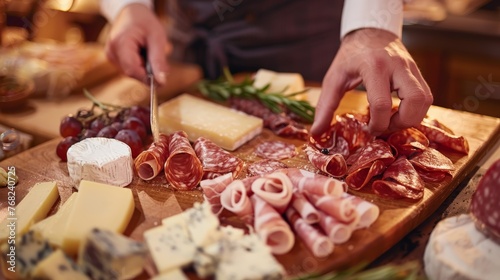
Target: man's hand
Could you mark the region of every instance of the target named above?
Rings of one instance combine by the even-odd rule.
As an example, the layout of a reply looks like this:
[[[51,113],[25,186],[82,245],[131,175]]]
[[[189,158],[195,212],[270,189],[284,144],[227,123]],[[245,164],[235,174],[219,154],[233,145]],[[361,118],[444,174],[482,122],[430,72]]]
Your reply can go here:
[[[108,40],[106,43],[106,54],[109,60],[116,65],[128,76],[132,77],[141,81],[146,82],[146,74],[143,60],[140,55],[140,48],[143,47],[147,49],[148,55],[148,60],[150,61],[156,81],[161,84],[165,83],[168,67],[166,58],[171,50],[171,44],[167,42],[165,29],[152,11],[145,6],[138,4],[130,4],[122,10],[112,25]]]
[[[398,37],[385,30],[367,28],[355,31],[345,36],[337,54],[324,78],[320,98],[316,110],[315,119],[311,129],[311,134],[317,137],[329,128],[333,115],[346,91],[352,90],[363,82],[367,92],[367,98],[369,103],[370,113],[369,129],[372,134],[378,135],[384,132],[401,129],[413,126],[421,122],[433,101],[432,93],[412,58]],[[392,105],[391,91],[396,91],[401,101],[397,113],[391,114]]]

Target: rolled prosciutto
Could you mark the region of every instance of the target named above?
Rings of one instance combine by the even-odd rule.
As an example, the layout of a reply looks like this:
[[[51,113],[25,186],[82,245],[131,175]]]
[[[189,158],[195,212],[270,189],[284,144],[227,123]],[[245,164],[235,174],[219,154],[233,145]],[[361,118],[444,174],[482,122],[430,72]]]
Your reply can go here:
[[[357,213],[353,204],[350,200],[344,198],[331,196],[306,195],[310,200],[318,209],[335,218],[345,223],[349,223],[353,221],[357,218]]]
[[[355,229],[359,229],[366,228],[372,225],[377,219],[379,217],[380,211],[379,207],[375,204],[369,202],[357,196],[352,195],[348,193],[344,193],[343,197],[346,199],[351,200],[354,206],[357,213],[358,213],[358,217],[357,222],[353,225]]]
[[[340,197],[347,189],[347,184],[339,180],[326,176],[319,174],[296,168],[290,168],[286,170],[287,174],[291,181],[293,185],[299,192],[311,194],[322,195],[328,195]]]
[[[292,183],[286,174],[278,171],[273,173],[264,175],[253,182],[251,188],[253,194],[258,196],[275,208],[279,213],[284,213],[290,202],[292,198],[293,188]]]
[[[291,207],[295,209],[300,215],[302,219],[306,222],[310,224],[313,224],[319,222],[319,212],[309,201],[303,194],[296,190],[295,191],[294,189],[291,203]]]
[[[350,224],[342,222],[335,218],[324,213],[325,212],[319,211],[319,225],[320,227],[334,244],[341,244],[347,242],[350,238],[354,229]]]
[[[200,187],[202,188],[204,199],[210,203],[213,213],[217,215],[221,213],[223,209],[221,203],[221,194],[225,189],[233,180],[232,172],[227,174],[217,177],[213,179],[205,179],[200,182]]]
[[[242,180],[234,180],[223,190],[220,196],[220,202],[223,208],[224,208],[238,216],[241,220],[247,224],[252,225],[254,222],[254,215],[251,201],[244,183]]]

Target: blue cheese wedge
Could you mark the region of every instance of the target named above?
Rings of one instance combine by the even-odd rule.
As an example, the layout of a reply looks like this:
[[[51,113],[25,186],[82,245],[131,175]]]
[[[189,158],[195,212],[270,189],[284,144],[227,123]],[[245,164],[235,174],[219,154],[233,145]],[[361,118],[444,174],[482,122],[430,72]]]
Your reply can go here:
[[[73,145],[68,149],[67,156],[67,165],[69,174],[73,181],[74,187],[78,189],[79,184],[81,180],[85,180],[117,186],[123,187],[129,185],[133,178],[133,161],[130,147],[126,144],[118,140],[99,137],[85,139]]]
[[[48,256],[37,264],[32,273],[32,278],[37,279],[65,280],[69,279],[74,280],[91,280],[88,276],[84,274],[80,268],[74,263],[72,259],[65,255],[63,251],[59,249],[55,251]]]
[[[115,232],[109,230],[105,230],[94,228],[87,236],[85,241],[80,246],[78,261],[79,266],[93,279],[131,279],[138,275],[142,272],[147,253],[147,247],[141,242],[136,241]]]
[[[429,279],[451,280],[474,279],[497,279],[500,274],[500,245],[496,243],[477,230],[472,218],[467,214],[461,214],[461,215],[445,219],[439,222],[432,232],[425,250],[424,259],[425,271]]]

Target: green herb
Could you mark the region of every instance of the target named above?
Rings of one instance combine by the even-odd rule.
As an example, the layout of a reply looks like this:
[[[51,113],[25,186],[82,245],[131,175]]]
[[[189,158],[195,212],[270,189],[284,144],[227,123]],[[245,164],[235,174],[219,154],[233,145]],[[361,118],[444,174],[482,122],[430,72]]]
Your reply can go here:
[[[224,68],[224,76],[216,80],[203,80],[198,84],[198,88],[203,95],[216,101],[223,102],[232,97],[253,99],[257,99],[274,113],[281,113],[286,110],[293,113],[301,118],[305,122],[312,123],[314,119],[315,109],[308,101],[292,99],[292,97],[307,91],[307,89],[287,95],[282,95],[286,88],[279,92],[265,92],[270,88],[270,83],[261,88],[258,88],[253,85],[254,80],[248,77],[247,77],[241,82],[237,83],[227,68]]]

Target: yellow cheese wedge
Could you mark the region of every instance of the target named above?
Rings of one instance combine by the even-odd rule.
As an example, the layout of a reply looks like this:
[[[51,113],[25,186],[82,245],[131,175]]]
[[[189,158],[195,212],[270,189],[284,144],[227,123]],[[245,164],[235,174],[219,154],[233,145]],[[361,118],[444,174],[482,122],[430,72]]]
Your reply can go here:
[[[79,191],[73,206],[68,217],[62,240],[62,249],[69,255],[75,255],[78,251],[79,245],[93,228],[107,229],[115,232],[122,233],[126,228],[132,216],[135,207],[133,195],[131,190],[127,188],[122,188],[105,184],[82,180],[79,185]]]
[[[24,198],[14,208],[8,207],[8,213],[6,218],[0,225],[0,242],[3,242],[9,238],[15,238],[16,236],[20,236],[27,232],[31,225],[46,217],[51,208],[58,198],[59,196],[56,182],[44,182],[35,184]]]
[[[158,110],[159,114],[159,123],[161,132],[168,134],[181,130],[186,132],[190,141],[194,142],[197,138],[202,136],[212,141],[219,146],[227,150],[233,151],[262,132],[263,123],[262,119],[258,118],[242,113],[212,102],[186,94],[183,94],[160,105]]]
[[[69,279],[76,280],[91,280],[83,272],[78,269],[75,263],[60,250],[56,250],[46,258],[39,262],[33,270],[31,276],[35,279],[40,279],[63,280]]]
[[[256,73],[254,77],[254,81],[253,85],[258,88],[261,88],[269,84],[269,87],[266,92],[271,93],[277,93],[281,92],[283,95],[287,95],[305,90],[305,83],[303,78],[301,74],[297,73],[289,73],[277,72],[265,69],[259,69]],[[293,96],[298,99],[305,99],[306,94],[300,94],[300,95]]]

